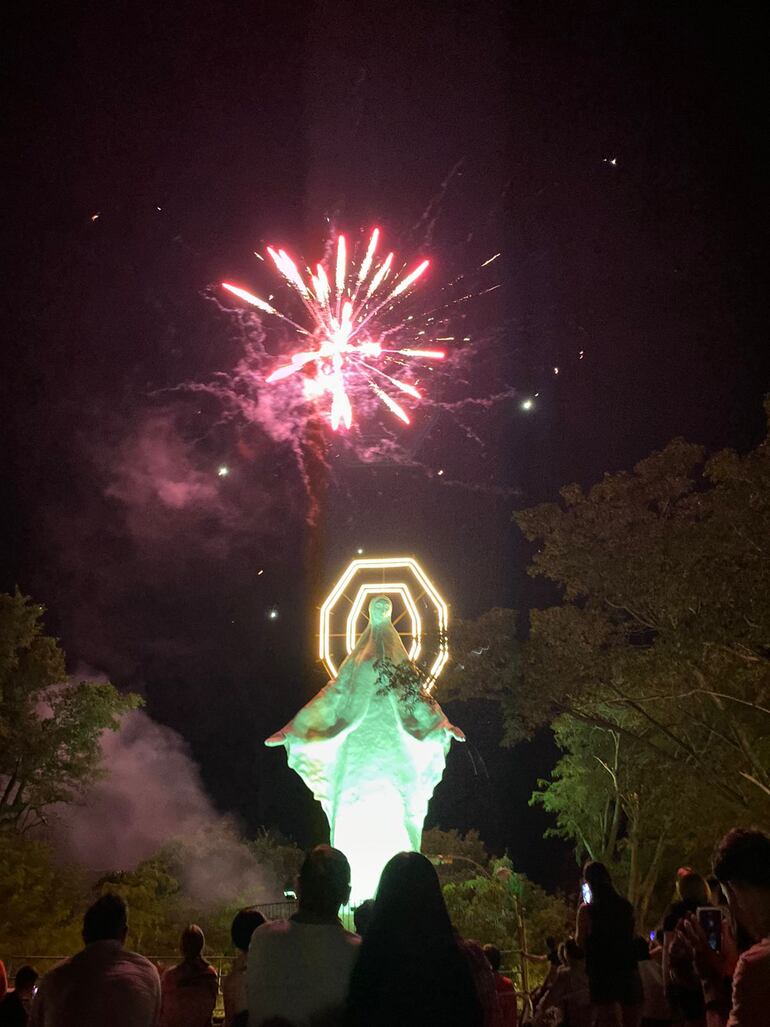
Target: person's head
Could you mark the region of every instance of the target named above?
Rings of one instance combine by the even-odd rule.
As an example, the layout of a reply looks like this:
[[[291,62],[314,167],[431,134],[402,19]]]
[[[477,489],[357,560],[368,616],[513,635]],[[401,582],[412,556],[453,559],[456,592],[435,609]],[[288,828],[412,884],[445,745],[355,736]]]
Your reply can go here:
[[[704,906],[709,905],[709,891],[705,879],[698,873],[688,868],[685,872],[681,873],[677,876],[676,891],[679,899],[689,905]]]
[[[320,919],[335,919],[338,915],[340,906],[348,902],[350,894],[350,867],[347,859],[342,852],[328,845],[318,845],[307,854],[300,871],[298,881],[298,895],[300,911]]]
[[[570,938],[565,941],[563,946],[565,963],[569,966],[573,966],[584,959],[585,955],[583,950],[574,939]]]
[[[730,909],[738,923],[756,940],[770,931],[770,837],[757,829],[736,829],[730,831],[719,843],[714,859],[714,873],[723,888]]]
[[[381,875],[371,920],[364,943],[368,942],[386,952],[423,951],[430,949],[431,958],[441,958],[447,947],[455,947],[454,934],[435,868],[425,856],[413,851],[397,853],[386,865]]]
[[[598,861],[590,861],[585,864],[583,871],[583,877],[591,891],[592,902],[599,903],[606,899],[614,897],[617,893],[614,888],[609,871],[605,865]]]
[[[354,924],[356,932],[363,937],[366,932],[371,919],[374,907],[374,899],[367,899],[360,904],[354,911]]]
[[[501,964],[501,953],[499,948],[491,944],[484,944],[483,949],[484,953],[492,969],[495,973],[499,973]]]
[[[82,937],[85,944],[89,945],[96,942],[112,940],[124,942],[126,937],[128,928],[127,919],[127,908],[125,902],[119,895],[112,893],[105,893],[89,907],[84,916],[82,931]]]
[[[23,965],[18,970],[15,975],[14,983],[15,991],[23,998],[31,996],[39,976],[36,970],[31,965]]]
[[[457,957],[460,952],[435,868],[426,856],[413,851],[404,851],[392,857],[382,871],[369,924],[363,937],[358,964],[363,978],[369,980],[391,972],[388,968],[407,965],[421,968],[421,973],[429,979],[445,982],[457,974]]]
[[[185,960],[191,961],[200,957],[204,947],[205,939],[202,929],[198,925],[190,924],[183,931],[180,938],[180,950]]]
[[[234,947],[243,952],[247,952],[253,932],[265,923],[266,919],[256,907],[248,907],[237,911],[231,925],[231,939]]]
[[[389,860],[382,872],[375,901],[375,912],[386,910],[397,911],[410,919],[439,920],[443,923],[448,923],[449,919],[439,881],[435,868],[428,858],[418,852],[406,851],[397,854]]]

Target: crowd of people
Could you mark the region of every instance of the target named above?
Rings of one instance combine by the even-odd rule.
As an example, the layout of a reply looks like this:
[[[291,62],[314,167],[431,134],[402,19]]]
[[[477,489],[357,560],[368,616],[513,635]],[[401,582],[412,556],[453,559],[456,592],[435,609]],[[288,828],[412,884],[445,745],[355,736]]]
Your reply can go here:
[[[356,909],[354,934],[342,925],[340,911],[350,896],[350,867],[343,852],[321,845],[309,852],[298,875],[298,910],[289,920],[267,921],[255,907],[239,911],[232,924],[232,942],[238,954],[222,984],[226,1027],[514,1027],[518,1023],[551,1027],[770,1027],[770,837],[757,830],[735,830],[722,839],[708,881],[688,867],[679,871],[675,897],[651,943],[636,933],[633,907],[616,891],[606,866],[594,861],[584,867],[584,900],[578,909],[575,933],[560,944],[550,938],[546,956],[524,956],[547,964],[545,983],[532,995],[517,995],[512,980],[502,974],[500,949],[461,938],[452,926],[435,869],[427,858],[416,852],[398,853],[384,868],[375,899]],[[128,925],[126,905],[118,895],[104,894],[84,914],[83,949],[39,978],[33,966],[18,967],[11,990],[0,973],[0,1027],[210,1027],[218,992],[217,973],[204,957],[204,932],[192,924],[181,935],[181,962],[160,975],[154,963],[125,947]]]

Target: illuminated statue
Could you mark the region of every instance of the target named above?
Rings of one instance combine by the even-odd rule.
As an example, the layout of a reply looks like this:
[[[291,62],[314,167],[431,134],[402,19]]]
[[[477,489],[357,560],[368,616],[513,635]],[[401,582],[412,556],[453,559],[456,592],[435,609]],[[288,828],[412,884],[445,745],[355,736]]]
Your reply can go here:
[[[290,767],[296,771],[322,805],[330,826],[331,844],[343,851],[351,863],[353,906],[374,895],[381,870],[390,857],[401,850],[419,850],[428,802],[444,771],[446,754],[453,738],[463,742],[465,735],[448,721],[440,706],[422,690],[406,697],[395,687],[388,687],[387,669],[397,668],[410,658],[391,620],[392,602],[385,596],[378,596],[369,603],[369,624],[333,679],[280,731],[265,741],[268,746],[285,746]]]

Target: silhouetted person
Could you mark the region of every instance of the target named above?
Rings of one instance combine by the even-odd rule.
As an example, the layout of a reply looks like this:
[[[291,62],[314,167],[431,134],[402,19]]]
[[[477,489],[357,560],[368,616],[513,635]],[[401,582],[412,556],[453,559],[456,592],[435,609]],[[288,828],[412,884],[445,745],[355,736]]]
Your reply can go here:
[[[248,1020],[247,973],[247,958],[249,945],[254,931],[266,922],[265,917],[256,907],[248,907],[238,911],[231,924],[231,940],[237,951],[230,973],[222,979],[222,987],[225,1015],[225,1027],[247,1027]]]
[[[501,953],[498,947],[491,944],[485,944],[482,948],[494,974],[501,1022],[504,1027],[516,1027],[517,1021],[517,1014],[516,993],[512,980],[500,973],[501,959]]]
[[[358,936],[345,930],[339,920],[339,908],[348,901],[350,893],[350,865],[343,853],[327,845],[319,845],[308,854],[301,868],[297,886],[299,909],[289,920],[268,922],[254,931],[249,948],[247,968],[249,1027],[258,1027],[271,1022],[289,1024],[293,1027],[311,1027],[338,1023],[342,1017],[351,972],[361,943]]]
[[[693,965],[690,947],[677,940],[676,930],[683,918],[695,914],[698,907],[710,905],[710,894],[707,881],[700,875],[688,867],[678,870],[675,888],[675,899],[666,910],[663,920],[664,939],[663,946],[662,975],[667,997],[676,1019],[683,1019],[686,1024],[702,1024],[705,1016],[704,1002],[701,986]]]
[[[572,1027],[590,1027],[593,1016],[588,979],[585,964],[585,954],[573,939],[569,939],[559,945],[560,964],[557,969],[551,984],[546,988],[537,1007],[537,1022],[549,1022],[546,1013],[550,1010],[558,1010],[560,1021]]]
[[[36,970],[28,965],[22,965],[15,974],[14,987],[11,991],[7,991],[5,995],[0,1001],[0,1027],[27,1027],[29,1012],[37,980],[39,976]]]
[[[482,1014],[467,959],[453,931],[435,869],[427,858],[416,852],[402,852],[391,858],[382,872],[373,912],[351,980],[348,1004],[348,1022],[351,1027],[418,1027],[475,1027],[482,1022]]]
[[[85,947],[77,954],[55,967],[44,976],[32,1004],[30,1027],[155,1027],[160,1011],[160,982],[156,968],[145,957],[123,948],[128,929],[126,904],[118,895],[108,893],[93,903],[84,916],[82,935]]]
[[[374,907],[374,899],[367,899],[358,906],[354,911],[354,926],[359,936],[363,938],[370,922]]]
[[[583,902],[578,909],[575,941],[586,952],[586,967],[596,1027],[637,1027],[641,1019],[642,992],[634,946],[634,913],[632,905],[615,890],[607,867],[599,862],[588,862],[584,869],[584,879],[590,888],[591,902]]]
[[[216,971],[202,956],[205,940],[201,927],[193,924],[184,929],[180,939],[180,947],[183,958],[181,963],[165,972],[161,980],[162,998],[161,1027],[210,1027],[212,1014],[215,1006],[218,988]]]
[[[643,937],[637,936],[634,941],[638,967],[642,984],[643,999],[642,1014],[642,1027],[667,1027],[671,1024],[672,1018],[671,1011],[663,981],[661,964],[651,958],[649,942]]]
[[[736,925],[747,933],[753,944],[738,957],[732,978],[732,999],[726,1003],[723,988],[724,978],[730,974],[737,955],[728,920],[723,918],[721,951],[717,953],[711,950],[704,930],[695,918],[684,922],[680,930],[692,946],[696,968],[702,981],[708,1027],[719,1027],[726,1022],[729,1027],[766,1027],[770,1020],[770,837],[759,830],[732,829],[720,842],[714,861],[714,872],[722,887]]]

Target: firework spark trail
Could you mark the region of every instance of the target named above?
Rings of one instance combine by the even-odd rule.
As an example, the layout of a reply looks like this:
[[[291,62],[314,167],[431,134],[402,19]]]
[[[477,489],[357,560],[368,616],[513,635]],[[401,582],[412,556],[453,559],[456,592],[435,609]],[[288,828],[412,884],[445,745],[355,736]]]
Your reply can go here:
[[[221,283],[226,290],[264,313],[281,319],[310,339],[310,344],[267,375],[266,382],[277,383],[301,372],[306,398],[312,402],[325,394],[330,397],[329,420],[333,429],[350,428],[353,422],[351,395],[359,384],[365,384],[389,411],[405,423],[411,423],[408,414],[385,389],[372,380],[371,373],[375,373],[395,389],[418,400],[422,394],[411,384],[366,361],[386,360],[398,364],[398,357],[440,361],[446,356],[443,350],[410,346],[384,348],[374,335],[385,338],[396,329],[378,325],[376,318],[387,307],[390,313],[397,298],[404,296],[426,272],[430,263],[426,258],[408,273],[397,277],[392,289],[383,288],[392,271],[394,255],[391,251],[373,272],[380,231],[376,227],[372,232],[364,257],[356,274],[351,274],[346,237],[338,235],[334,273],[334,292],[323,264],[316,264],[316,275],[308,269],[309,286],[285,249],[267,247],[267,252],[277,270],[300,299],[312,323],[310,328],[301,325],[285,315],[270,303],[247,290],[228,283]]]

